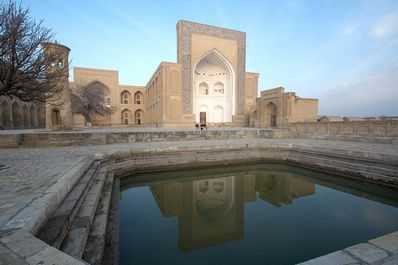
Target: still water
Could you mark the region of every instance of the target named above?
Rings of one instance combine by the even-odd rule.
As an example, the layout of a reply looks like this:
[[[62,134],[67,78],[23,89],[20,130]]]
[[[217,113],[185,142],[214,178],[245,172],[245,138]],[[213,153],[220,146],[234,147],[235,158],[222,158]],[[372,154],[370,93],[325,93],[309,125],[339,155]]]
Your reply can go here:
[[[200,264],[294,264],[350,246],[390,232],[398,230],[398,194],[397,190],[345,179],[332,175],[286,165],[262,165],[233,166],[183,171],[141,174],[121,179],[119,264],[151,265]]]

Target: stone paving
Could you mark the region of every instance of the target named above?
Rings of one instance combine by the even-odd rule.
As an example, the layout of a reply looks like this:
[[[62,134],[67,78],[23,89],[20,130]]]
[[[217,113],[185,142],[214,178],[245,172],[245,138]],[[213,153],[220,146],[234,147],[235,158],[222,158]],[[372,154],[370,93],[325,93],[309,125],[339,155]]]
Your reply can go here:
[[[367,157],[375,157],[383,160],[386,156],[398,166],[398,146],[394,145],[323,140],[299,139],[236,139],[232,140],[213,140],[131,143],[107,145],[62,147],[0,149],[0,176],[0,231],[22,228],[32,233],[36,232],[35,227],[46,218],[47,210],[53,210],[64,197],[75,182],[78,175],[77,169],[87,168],[95,156],[99,158],[138,151],[187,150],[185,149],[196,150],[229,147],[238,147],[265,145],[275,148],[298,148],[304,150],[328,150],[337,154],[342,153],[354,156],[359,155]],[[0,253],[5,249],[0,244]],[[339,252],[333,255],[339,256]],[[388,258],[392,259],[389,254]]]

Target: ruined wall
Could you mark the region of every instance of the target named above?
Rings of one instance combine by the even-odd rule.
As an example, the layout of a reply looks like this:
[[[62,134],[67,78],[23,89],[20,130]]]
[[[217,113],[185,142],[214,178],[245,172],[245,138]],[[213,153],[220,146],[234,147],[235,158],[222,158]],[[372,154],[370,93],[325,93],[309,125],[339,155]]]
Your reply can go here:
[[[377,121],[365,121],[319,122],[290,123],[289,128],[296,137],[309,138],[320,138],[342,140],[349,140],[369,142],[398,143],[398,120],[386,120],[388,121],[379,120]]]

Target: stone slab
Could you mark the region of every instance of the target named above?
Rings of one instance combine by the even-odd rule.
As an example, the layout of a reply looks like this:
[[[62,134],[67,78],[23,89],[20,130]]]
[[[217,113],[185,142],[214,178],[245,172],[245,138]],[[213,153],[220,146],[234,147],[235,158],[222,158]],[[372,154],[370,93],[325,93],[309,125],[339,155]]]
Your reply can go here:
[[[388,251],[393,254],[397,255],[398,253],[398,231],[370,240],[369,242],[383,249]]]
[[[81,260],[79,260],[64,253],[52,247],[48,247],[46,248],[35,255],[30,257],[25,260],[30,264],[51,265],[57,264],[68,265],[87,265],[89,264]]]
[[[17,255],[0,243],[0,265],[28,265],[28,263],[27,263]]]
[[[348,254],[340,250],[335,252],[304,262],[298,264],[301,265],[321,265],[319,264],[326,265],[349,265],[360,264],[359,261]]]
[[[398,255],[392,255],[394,256],[390,256],[380,261],[376,262],[373,264],[371,265],[397,265],[398,263]]]
[[[0,239],[1,243],[24,259],[28,257],[32,256],[37,253],[49,246],[43,242],[24,230],[18,230],[13,233],[7,236]]]
[[[362,243],[346,248],[345,250],[354,256],[365,262],[369,263],[373,263],[377,261],[381,260],[389,256],[387,252],[373,245],[366,243]]]

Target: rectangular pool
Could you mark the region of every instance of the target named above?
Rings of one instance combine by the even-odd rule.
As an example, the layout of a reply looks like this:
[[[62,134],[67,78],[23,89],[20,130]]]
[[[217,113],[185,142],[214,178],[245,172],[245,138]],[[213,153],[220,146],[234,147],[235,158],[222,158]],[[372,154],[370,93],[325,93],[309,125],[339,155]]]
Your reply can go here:
[[[191,170],[140,174],[121,179],[119,264],[149,265],[154,264],[229,264],[294,264],[307,260],[398,230],[398,190],[342,178],[337,176],[287,165],[273,164],[259,164],[261,165],[230,166]]]

